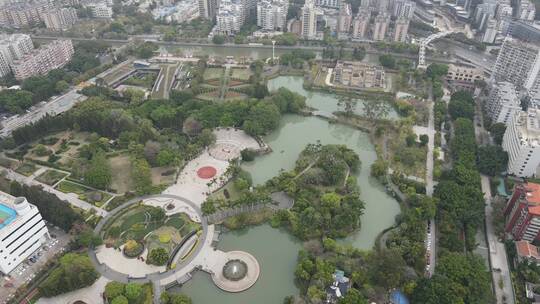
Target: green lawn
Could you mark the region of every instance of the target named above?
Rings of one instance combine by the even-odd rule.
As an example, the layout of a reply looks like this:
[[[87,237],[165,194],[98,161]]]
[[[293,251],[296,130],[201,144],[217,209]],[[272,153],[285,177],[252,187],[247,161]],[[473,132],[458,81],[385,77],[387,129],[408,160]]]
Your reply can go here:
[[[220,78],[223,76],[224,70],[223,68],[206,68],[204,72],[204,80],[206,80]]]
[[[55,170],[49,169],[37,177],[36,180],[37,180],[48,185],[53,185],[63,178],[67,176],[68,174]]]
[[[92,189],[79,184],[74,183],[69,181],[64,181],[57,185],[57,190],[61,191],[65,193],[73,193],[77,194],[79,199],[86,201],[100,208],[107,200],[111,198],[111,195],[101,191]]]
[[[247,81],[250,77],[252,74],[251,70],[248,68],[244,69],[238,68],[233,68],[232,70],[233,72],[231,77]]]
[[[223,187],[217,191],[211,194],[210,197],[212,199],[235,200],[238,199],[240,194],[236,189],[234,186],[234,182],[235,181],[231,180]],[[229,193],[229,199],[225,198],[224,192],[226,189]]]
[[[26,176],[29,176],[33,174],[37,169],[37,168],[34,164],[24,162],[26,163],[24,163],[16,169],[16,173],[17,172]]]

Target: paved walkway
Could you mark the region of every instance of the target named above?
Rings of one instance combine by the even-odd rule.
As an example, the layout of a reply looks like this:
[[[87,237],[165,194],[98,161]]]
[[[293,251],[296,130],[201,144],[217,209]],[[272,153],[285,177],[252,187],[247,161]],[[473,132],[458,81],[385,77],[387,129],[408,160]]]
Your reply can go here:
[[[6,178],[10,179],[29,186],[33,186],[37,185],[42,187],[44,191],[54,194],[59,198],[66,201],[75,206],[86,211],[91,210],[95,210],[98,215],[102,216],[106,216],[108,212],[89,203],[80,199],[74,194],[67,194],[55,189],[50,186],[33,179],[32,176],[28,177],[18,173],[12,170],[6,169]]]
[[[426,184],[426,194],[431,197],[433,194],[434,187],[433,176],[433,171],[434,163],[433,159],[434,143],[435,139],[434,116],[434,104],[431,100],[431,97],[428,105],[429,113],[428,126],[424,134],[427,134],[429,139],[427,147],[428,147],[426,162],[426,176],[425,180]],[[436,250],[436,226],[434,218],[429,221],[429,232],[427,233],[426,240],[427,252],[429,255],[429,264],[427,268],[427,274],[431,277],[435,271],[437,253]]]

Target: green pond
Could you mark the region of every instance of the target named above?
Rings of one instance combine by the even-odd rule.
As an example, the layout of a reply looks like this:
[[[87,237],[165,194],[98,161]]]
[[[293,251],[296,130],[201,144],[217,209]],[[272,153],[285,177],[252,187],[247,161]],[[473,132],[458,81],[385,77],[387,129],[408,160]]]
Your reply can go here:
[[[296,93],[305,96],[307,105],[326,113],[331,113],[337,111],[343,111],[344,107],[339,105],[339,102],[335,94],[315,91],[308,91],[303,88],[303,77],[299,76],[280,76],[268,81],[268,89],[271,91],[279,89],[281,87],[285,87]],[[362,100],[357,100],[355,109],[355,113],[361,115],[364,113],[363,109]],[[393,119],[397,118],[398,116],[397,112],[391,107],[389,107],[389,111],[386,118]],[[390,76],[387,81],[392,81]]]
[[[367,134],[353,128],[338,124],[331,124],[321,118],[293,115],[284,115],[278,129],[264,137],[265,142],[273,149],[272,153],[258,157],[252,162],[243,164],[243,168],[251,174],[255,184],[260,184],[279,174],[280,170],[291,170],[299,154],[307,144],[319,142],[323,144],[345,144],[359,154],[362,164],[356,176],[361,190],[361,196],[366,205],[361,229],[342,241],[362,249],[371,249],[378,234],[393,224],[395,217],[400,211],[397,201],[387,194],[384,189],[375,179],[370,177],[370,166],[376,159],[376,154]],[[180,289],[193,298],[195,304],[210,303],[270,303],[280,303],[285,296],[298,293],[293,281],[297,253],[301,244],[286,232],[265,225],[238,232],[230,232],[223,234],[218,247],[223,250],[244,250],[254,255],[261,265],[261,278],[250,290],[236,294],[229,294],[218,289],[212,282],[208,274],[200,272],[196,273],[193,279]],[[337,100],[332,94],[309,92],[302,89],[302,77],[279,77],[269,82],[269,88],[273,90],[283,86],[307,97],[308,106],[331,112],[337,110]]]
[[[195,273],[193,278],[181,287],[174,287],[170,292],[180,291],[190,296],[195,304],[236,304],[243,303],[280,304],[285,296],[297,294],[298,291],[294,283],[294,270],[296,266],[297,254],[301,247],[301,243],[285,231],[271,228],[268,224],[239,231],[229,232],[222,235],[218,248],[224,251],[239,250],[248,252],[256,257],[260,266],[260,276],[257,282],[249,289],[240,293],[233,293],[225,292],[216,287],[212,281],[209,274],[200,271]]]

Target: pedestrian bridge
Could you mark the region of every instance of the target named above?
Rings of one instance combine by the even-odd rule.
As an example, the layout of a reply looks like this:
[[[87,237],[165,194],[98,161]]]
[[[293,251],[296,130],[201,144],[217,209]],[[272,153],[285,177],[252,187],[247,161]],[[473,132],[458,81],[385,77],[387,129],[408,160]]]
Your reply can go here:
[[[426,48],[428,44],[437,39],[442,38],[451,34],[462,32],[460,31],[445,31],[434,34],[433,34],[426,38],[422,40],[421,40],[420,44],[419,53],[419,58],[417,68],[420,69],[425,69],[427,68],[426,57],[425,58],[426,52]]]

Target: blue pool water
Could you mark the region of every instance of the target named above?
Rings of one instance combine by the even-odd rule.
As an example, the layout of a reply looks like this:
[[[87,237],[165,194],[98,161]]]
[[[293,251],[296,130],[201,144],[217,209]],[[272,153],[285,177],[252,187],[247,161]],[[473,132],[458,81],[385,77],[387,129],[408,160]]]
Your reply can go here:
[[[12,222],[14,220],[15,220],[17,214],[16,211],[0,203],[0,229]]]

